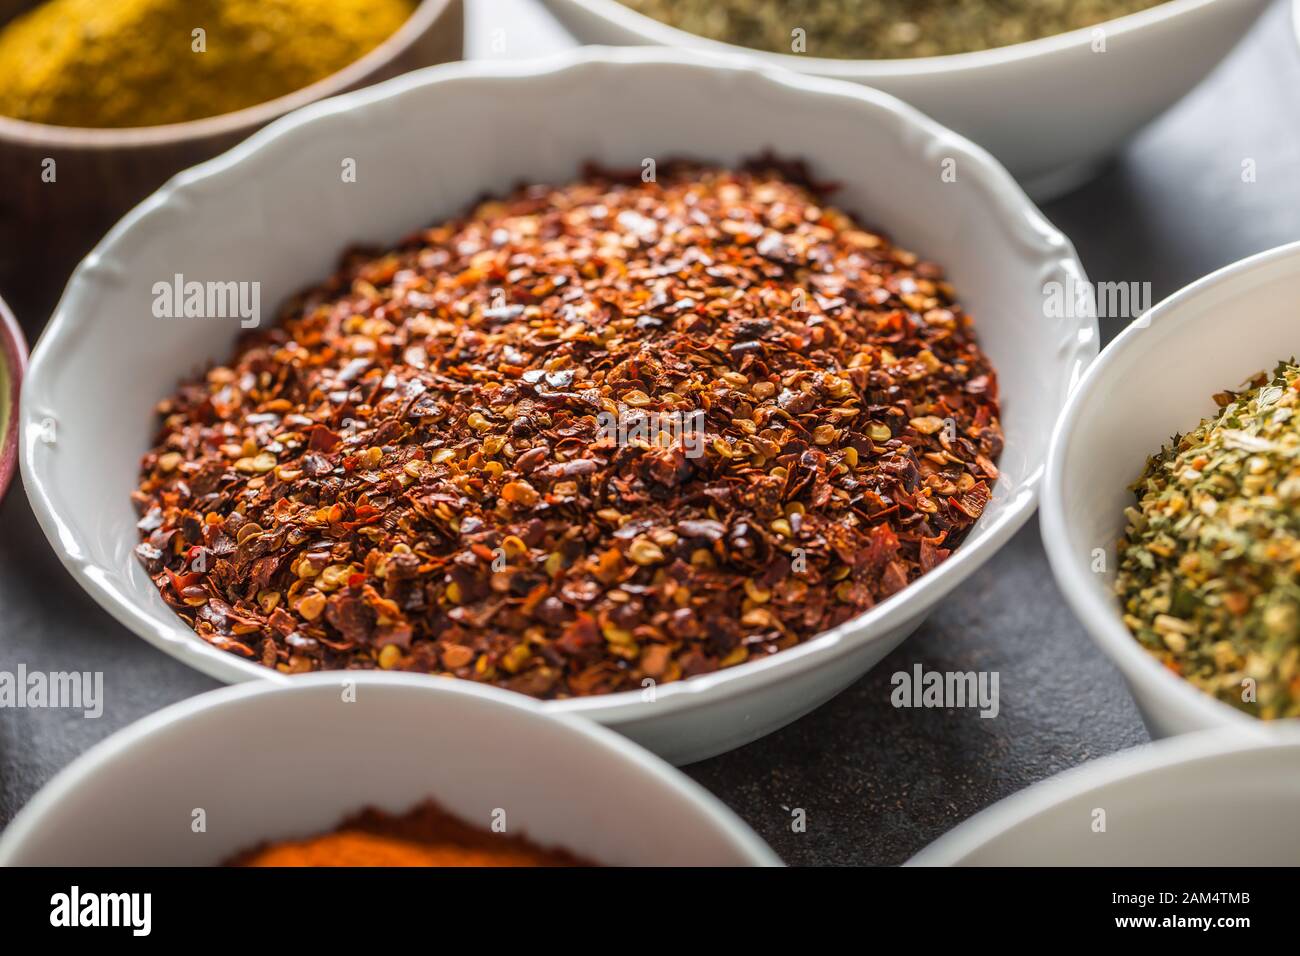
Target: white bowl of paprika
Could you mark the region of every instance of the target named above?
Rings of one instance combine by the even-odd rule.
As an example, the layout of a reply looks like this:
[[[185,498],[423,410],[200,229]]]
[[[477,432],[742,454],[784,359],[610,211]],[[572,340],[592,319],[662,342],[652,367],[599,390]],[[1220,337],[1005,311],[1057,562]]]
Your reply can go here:
[[[473,831],[474,865],[517,865],[519,837],[543,851],[561,851],[595,865],[770,866],[781,862],[738,817],[693,781],[628,741],[590,722],[547,714],[535,700],[467,682],[390,673],[312,674],[287,686],[251,683],[212,691],[170,706],[119,731],[72,762],[33,797],[0,836],[0,866],[216,866],[267,844],[313,842],[367,808],[400,818],[428,801]],[[340,845],[318,846],[311,859],[374,866],[377,856],[339,858]],[[408,834],[395,849],[419,852],[427,834]],[[453,855],[463,835],[439,840]]]

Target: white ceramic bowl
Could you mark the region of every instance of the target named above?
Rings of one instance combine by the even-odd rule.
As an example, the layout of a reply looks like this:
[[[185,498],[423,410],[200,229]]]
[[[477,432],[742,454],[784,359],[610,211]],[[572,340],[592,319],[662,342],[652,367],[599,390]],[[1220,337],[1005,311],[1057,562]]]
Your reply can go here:
[[[1058,194],[1086,179],[1135,132],[1187,93],[1226,55],[1265,8],[1270,0],[1175,0],[1104,24],[1106,52],[1094,53],[1094,30],[1086,29],[996,49],[949,56],[890,60],[851,60],[757,51],[700,37],[642,15],[614,0],[544,0],[551,12],[583,43],[683,46],[702,53],[745,53],[765,65],[867,84],[901,98],[993,152],[1037,199]]]
[[[947,268],[1000,375],[1007,443],[992,501],[962,547],[936,570],[860,618],[784,653],[659,688],[653,701],[636,692],[547,703],[548,711],[582,713],[619,730],[677,763],[700,759],[748,742],[799,717],[849,685],[916,628],[930,608],[993,553],[1032,513],[1054,417],[1098,347],[1093,317],[1043,319],[1043,283],[1083,280],[1073,249],[986,153],[890,98],[864,87],[757,68],[743,61],[699,63],[685,51],[585,49],[537,61],[464,63],[431,69],[299,111],[215,160],[182,174],[126,217],[77,270],[33,355],[23,394],[22,474],[34,509],[51,543],[79,582],[117,619],[161,649],[222,680],[287,678],[205,644],[167,608],[131,552],[137,538],[129,496],[153,426],[151,410],[181,373],[230,351],[235,322],[155,319],[151,313],[151,284],[181,272],[187,279],[260,280],[264,309],[330,272],[341,248],[359,240],[385,242],[458,211],[485,191],[502,191],[520,180],[568,182],[587,159],[636,168],[644,157],[695,156],[730,164],[772,146],[810,159],[817,176],[843,184],[836,201]],[[340,184],[340,158],[356,159],[358,182]],[[951,158],[958,181],[941,182],[941,166]]]
[[[1184,433],[1216,410],[1213,393],[1238,386],[1250,376],[1300,352],[1300,242],[1252,256],[1201,279],[1155,306],[1108,345],[1069,401],[1054,434],[1043,495],[1042,534],[1050,562],[1063,594],[1092,636],[1123,673],[1153,737],[1224,725],[1247,729],[1259,721],[1199,690],[1158,663],[1136,640],[1124,624],[1112,588],[1116,563],[1116,546],[1125,526],[1123,510],[1135,500],[1128,488],[1142,473],[1147,458],[1177,433]],[[1104,549],[1104,573],[1094,572],[1094,549]]]
[[[1263,734],[1256,740],[1223,730],[1193,734],[1136,748],[1069,770],[995,804],[954,829],[907,862],[915,866],[1296,866],[1300,861],[1300,733]],[[1104,822],[1104,832],[1094,829],[1098,821]]]
[[[16,816],[0,840],[0,865],[136,866],[213,865],[262,842],[298,838],[329,831],[347,816],[369,805],[399,814],[430,798],[460,819],[489,831],[503,809],[506,830],[606,865],[781,865],[769,848],[724,805],[684,775],[621,737],[585,720],[547,714],[538,703],[516,694],[453,679],[375,672],[349,675],[312,674],[286,685],[247,684],[206,693],[164,709],[107,738],[64,769]],[[207,831],[195,833],[190,825],[201,808]],[[344,684],[356,681],[347,700]]]

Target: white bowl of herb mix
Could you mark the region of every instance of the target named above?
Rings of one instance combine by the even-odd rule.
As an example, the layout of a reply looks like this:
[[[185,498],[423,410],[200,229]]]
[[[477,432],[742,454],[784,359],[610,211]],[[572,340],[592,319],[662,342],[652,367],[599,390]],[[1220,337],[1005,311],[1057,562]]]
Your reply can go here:
[[[1228,724],[1238,728],[1300,716],[1300,366],[1300,320],[1300,244],[1291,244],[1245,259],[1196,282],[1153,308],[1109,344],[1072,396],[1053,439],[1042,513],[1044,541],[1057,581],[1091,634],[1121,669],[1154,737]]]
[[[1300,795],[1300,732],[1292,726],[1252,738],[1230,730],[1204,731],[1142,746],[1075,767],[1003,800],[953,829],[907,862],[908,866],[998,866],[1293,867],[1300,864],[1300,825],[1295,814]]]
[[[562,23],[584,43],[682,46],[705,53],[744,53],[764,63],[809,74],[861,82],[897,96],[992,151],[1037,199],[1057,194],[1085,180],[1134,133],[1193,88],[1237,42],[1268,4],[1269,0],[1083,0],[1048,4],[1037,0],[798,0],[773,4],[765,0],[543,0]]]
[[[778,729],[841,691],[898,644],[1031,515],[1055,413],[1098,347],[1091,313],[1045,317],[1042,284],[1085,281],[1072,248],[988,154],[894,99],[864,87],[671,51],[582,49],[531,62],[450,64],[311,107],[176,180],[121,223],[77,273],[35,353],[26,387],[25,483],[41,524],[74,576],[118,619],[163,650],[222,680],[289,680],[309,670],[400,670],[491,683],[610,725],[678,763],[715,755]],[[798,156],[772,157],[772,116],[784,116],[779,144],[798,143]],[[206,308],[207,283],[219,283],[226,308]]]

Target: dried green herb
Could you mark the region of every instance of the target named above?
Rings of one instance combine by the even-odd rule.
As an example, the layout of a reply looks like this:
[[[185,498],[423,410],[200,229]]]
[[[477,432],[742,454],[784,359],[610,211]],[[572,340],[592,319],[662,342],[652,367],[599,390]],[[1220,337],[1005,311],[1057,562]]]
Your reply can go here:
[[[1126,623],[1141,643],[1166,666],[1217,698],[1266,719],[1300,716],[1300,417],[1300,368],[1293,361],[1279,365],[1271,377],[1260,373],[1241,394],[1227,392],[1214,396],[1221,410],[1150,458],[1143,476],[1132,486],[1139,502],[1126,510],[1128,525],[1119,546],[1120,564],[1116,584]]]
[[[1001,47],[1092,26],[1157,5],[1161,0],[621,0],[624,4],[655,19],[708,38],[772,52],[805,53],[810,56],[853,59],[886,59],[945,55]]]

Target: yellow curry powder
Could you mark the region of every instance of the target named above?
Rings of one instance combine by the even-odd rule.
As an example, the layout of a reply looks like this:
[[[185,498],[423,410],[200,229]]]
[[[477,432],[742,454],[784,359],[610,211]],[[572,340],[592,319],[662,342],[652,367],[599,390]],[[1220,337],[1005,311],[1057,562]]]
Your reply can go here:
[[[30,121],[69,126],[104,127],[146,126],[185,121],[229,112],[264,102],[309,85],[353,62],[391,35],[413,11],[416,0],[49,0],[0,29],[0,114]]]

